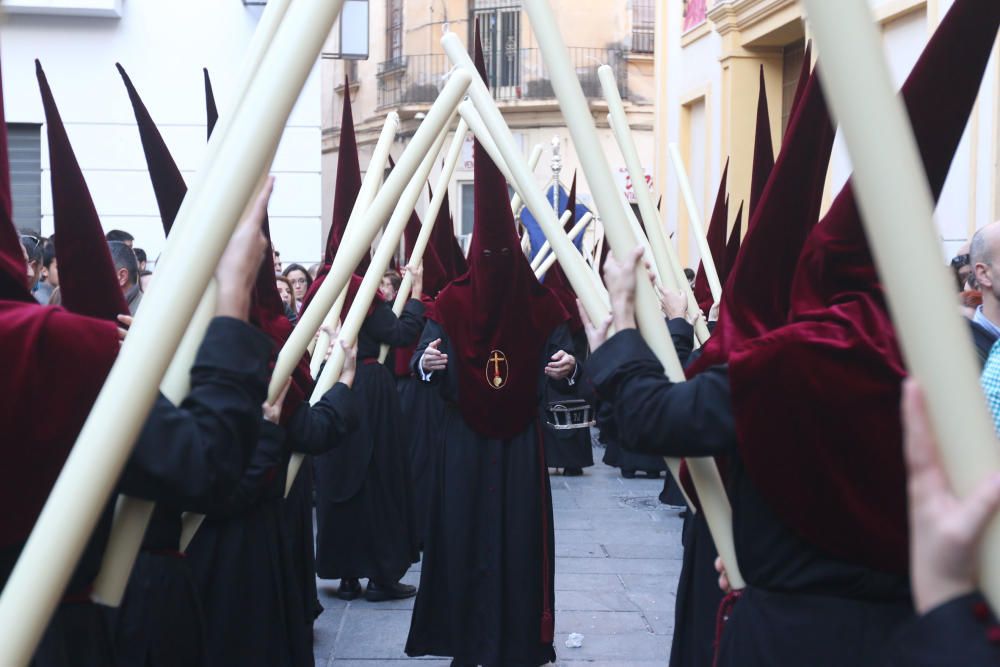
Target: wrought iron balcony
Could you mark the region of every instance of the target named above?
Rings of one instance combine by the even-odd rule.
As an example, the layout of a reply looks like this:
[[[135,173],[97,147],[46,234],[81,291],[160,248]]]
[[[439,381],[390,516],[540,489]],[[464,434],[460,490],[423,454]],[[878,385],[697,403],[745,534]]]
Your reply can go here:
[[[379,63],[377,71],[378,87],[377,103],[379,108],[428,104],[434,101],[443,85],[444,78],[452,66],[446,55],[410,55]],[[548,71],[537,48],[506,51],[497,59],[495,54],[488,54],[486,61],[493,96],[497,101],[504,102],[551,100],[555,98]],[[585,95],[589,99],[603,98],[597,72],[600,65],[607,64],[614,69],[621,96],[628,100],[627,66],[624,51],[599,48],[569,48],[570,56]]]

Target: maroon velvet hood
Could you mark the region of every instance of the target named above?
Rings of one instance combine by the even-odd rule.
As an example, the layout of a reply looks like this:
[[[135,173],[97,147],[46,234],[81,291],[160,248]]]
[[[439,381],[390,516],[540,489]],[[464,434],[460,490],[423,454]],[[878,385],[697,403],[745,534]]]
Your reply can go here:
[[[752,220],[759,201],[762,196],[775,162],[763,66],[761,65],[759,79],[759,92],[756,121],[756,129],[749,209],[749,215]]]
[[[805,245],[795,275],[788,324],[734,349],[730,358],[732,396],[741,453],[754,484],[776,515],[803,539],[836,558],[899,574],[907,572],[908,552],[905,473],[899,405],[901,381],[906,373],[849,181]],[[991,0],[956,0],[907,80],[903,92],[931,190],[937,200],[972,109],[1000,22],[1000,4]]]
[[[805,240],[818,219],[834,133],[818,77],[815,72],[810,78],[767,186],[749,225],[724,289],[719,320],[701,356],[689,370],[689,377],[708,367],[726,362],[729,353],[736,345],[781,326],[787,321],[792,279]]]
[[[114,321],[119,314],[129,314],[129,309],[117,280],[115,268],[96,209],[69,140],[41,65],[36,59],[36,72],[45,113],[50,163],[55,234],[58,239],[56,250],[61,280],[62,305],[73,313]]]
[[[469,271],[464,253],[454,234],[454,227],[451,215],[447,190],[433,227],[430,243],[435,249],[436,253],[444,268],[449,282]]]
[[[727,240],[728,206],[726,191],[727,187],[729,160],[727,159],[722,175],[715,203],[706,234],[708,245],[715,265],[719,273],[720,283],[724,286],[726,281],[725,250]],[[703,262],[699,262],[694,284],[694,296],[702,311],[707,313],[714,301],[708,281]]]
[[[543,277],[544,283],[557,297],[569,316],[568,326],[572,334],[577,334],[583,330],[583,325],[576,302],[577,296],[570,282],[562,268],[560,262],[556,261]],[[564,228],[567,233],[574,227],[577,221],[575,217],[576,205],[576,194],[577,180],[575,171],[568,197],[566,209],[572,213]],[[578,356],[583,354],[584,350],[576,350]]]

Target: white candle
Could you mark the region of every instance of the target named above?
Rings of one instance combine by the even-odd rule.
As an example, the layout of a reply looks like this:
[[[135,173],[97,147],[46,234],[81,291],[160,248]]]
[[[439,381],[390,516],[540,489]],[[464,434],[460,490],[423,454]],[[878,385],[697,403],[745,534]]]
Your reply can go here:
[[[399,126],[399,115],[395,112],[390,112],[387,116],[367,169],[347,224],[348,228],[359,220],[371,204],[381,184],[388,157]],[[344,290],[325,317],[313,349],[325,350],[329,348],[330,339],[327,330],[332,330],[337,327],[346,295]],[[312,377],[316,378],[323,363],[323,354],[316,354],[310,358],[310,370]]]
[[[114,487],[157,392],[158,385],[273,148],[277,145],[289,114],[340,9],[342,0],[298,0],[289,8],[252,81],[208,171],[199,176],[204,181],[194,202],[182,214],[213,224],[194,224],[179,216],[168,244],[186,249],[157,270],[160,274],[145,296],[144,314],[135,320],[104,385],[0,597],[0,626],[6,635],[0,645],[0,664],[13,667],[27,664]]]
[[[296,326],[278,357],[269,388],[269,397],[272,401],[280,392],[335,299],[348,282],[349,278],[365,253],[369,251],[371,242],[385,220],[389,217],[405,187],[444,126],[452,109],[448,108],[435,114],[431,124],[431,112],[420,125],[400,159],[371,204],[354,229],[349,225],[326,279],[314,295],[312,305],[302,313]],[[435,111],[442,99],[449,101],[457,95],[459,100],[468,84],[466,76],[456,78],[453,74],[430,110]]]
[[[370,230],[372,238],[392,212],[388,226],[340,332],[340,339],[354,342],[398,242],[446,135],[446,128],[471,79],[467,72],[454,72],[432,106],[381,190],[363,217],[359,228]],[[339,380],[345,359],[343,347],[335,345],[315,386],[309,403],[314,404]],[[337,278],[346,281],[357,262],[349,265],[351,258],[341,261],[339,250],[327,279],[338,273]],[[286,477],[286,496],[302,463],[302,455],[292,455]],[[400,230],[393,241],[395,227],[401,225]],[[384,257],[384,267],[378,268]],[[355,313],[363,305],[363,312]]]
[[[627,119],[612,68],[604,64],[597,70],[609,109],[609,122],[625,162],[642,216],[645,221],[649,245],[663,285],[671,291],[684,293],[687,298],[689,311],[693,313],[700,309],[673,245],[667,237],[664,226],[645,180],[645,173]],[[696,339],[702,343],[708,340],[709,333],[703,319],[696,322]]]
[[[546,240],[531,263],[531,269],[536,272],[538,268],[546,260],[550,250],[550,242]],[[560,225],[564,229],[570,218],[575,212],[567,209],[562,214],[559,220]],[[569,237],[574,238],[572,234],[571,232]],[[574,224],[574,229],[577,227]]]
[[[567,234],[570,240],[575,243],[578,238],[583,234],[586,228],[593,219],[592,214],[588,212],[581,218]],[[533,268],[536,277],[541,278],[553,265],[557,259],[554,253],[549,253],[538,266]],[[564,219],[568,217],[569,210],[564,215]]]
[[[691,225],[701,256],[701,262],[715,303],[721,302],[721,285],[716,267],[707,240],[705,229],[687,173],[682,157],[676,144],[670,143],[669,148],[670,154]]]
[[[524,199],[519,184],[515,181],[511,171],[488,128],[472,103],[466,100],[459,107],[459,112],[461,116],[491,159],[514,190],[518,199]],[[511,201],[513,211],[515,206],[521,207],[516,199]]]
[[[843,131],[854,169],[852,180],[868,238],[886,293],[908,368],[921,383],[940,446],[938,451],[952,484],[961,497],[1000,469],[1000,452],[978,380],[979,369],[964,320],[947,315],[954,312],[954,280],[942,261],[939,237],[933,218],[934,205],[906,111],[894,88],[886,63],[879,31],[865,0],[845,0],[833,4],[823,0],[805,0],[823,72],[821,79],[829,104]],[[995,516],[986,530],[979,553],[979,584],[994,610],[1000,610],[1000,516]],[[952,342],[942,351],[942,341]]]
[[[422,222],[421,229],[413,248],[409,249],[410,255],[406,265],[415,265],[421,262],[431,235],[437,217],[447,193],[451,178],[457,165],[468,129],[465,119],[460,119],[443,167],[435,182],[434,193]],[[413,280],[412,274],[407,272],[403,277],[394,300],[393,311],[397,317],[402,313],[412,290]],[[380,350],[379,362],[384,364],[389,350],[389,345],[383,345]]]
[[[618,256],[624,257],[638,242],[630,229],[597,135],[592,116],[551,9],[546,0],[525,0],[524,7],[529,16],[555,92],[610,241]],[[713,460],[688,459],[688,466],[700,497],[707,521],[734,588],[742,588],[743,582],[736,561],[733,541],[731,511],[720,477]],[[652,286],[646,280],[637,280],[636,311],[638,324],[645,340],[661,362],[672,381],[679,382],[685,379]]]

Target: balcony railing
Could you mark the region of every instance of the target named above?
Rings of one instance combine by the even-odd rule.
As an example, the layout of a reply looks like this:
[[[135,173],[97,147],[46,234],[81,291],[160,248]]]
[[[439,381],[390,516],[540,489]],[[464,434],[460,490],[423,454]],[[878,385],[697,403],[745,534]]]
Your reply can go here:
[[[377,104],[379,108],[433,103],[443,85],[444,78],[452,65],[446,55],[431,54],[406,56],[380,63],[377,70],[378,86]],[[555,98],[548,72],[538,49],[517,49],[503,54],[497,63],[488,57],[486,63],[494,99],[503,102],[526,100],[550,100]],[[570,58],[587,99],[603,98],[597,71],[601,65],[608,64],[614,69],[621,96],[628,100],[627,68],[624,51],[598,48],[570,48]]]

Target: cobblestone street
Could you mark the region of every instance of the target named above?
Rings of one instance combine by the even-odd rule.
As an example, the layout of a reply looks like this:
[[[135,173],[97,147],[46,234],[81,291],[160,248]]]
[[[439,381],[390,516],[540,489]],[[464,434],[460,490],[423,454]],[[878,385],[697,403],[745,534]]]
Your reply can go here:
[[[558,665],[571,666],[589,664],[611,667],[666,665],[673,626],[674,591],[681,565],[680,524],[677,508],[666,507],[657,501],[663,479],[622,479],[618,470],[599,463],[603,449],[594,449],[595,466],[586,470],[584,477],[551,476],[555,520],[556,560],[556,649]],[[398,665],[409,660],[403,652],[414,600],[374,604],[360,599],[346,604],[333,596],[337,582],[320,581],[320,599],[326,610],[315,624],[315,652],[317,667],[365,667]],[[585,635],[581,648],[567,648],[565,643],[570,632]],[[419,584],[419,563],[404,577],[404,583]],[[420,658],[419,665],[450,665],[449,659]]]

